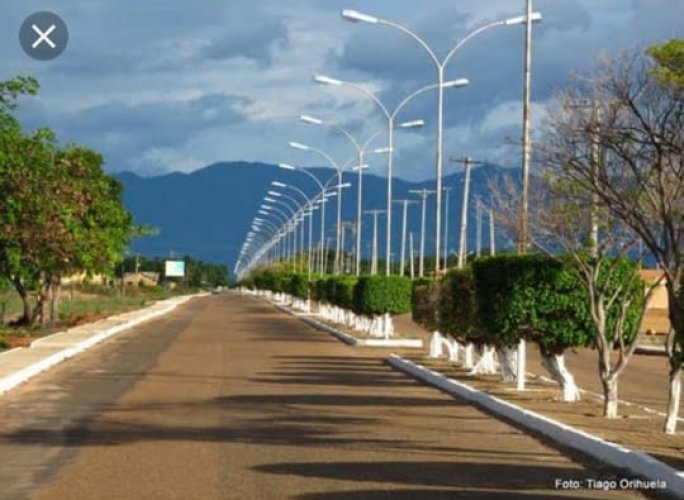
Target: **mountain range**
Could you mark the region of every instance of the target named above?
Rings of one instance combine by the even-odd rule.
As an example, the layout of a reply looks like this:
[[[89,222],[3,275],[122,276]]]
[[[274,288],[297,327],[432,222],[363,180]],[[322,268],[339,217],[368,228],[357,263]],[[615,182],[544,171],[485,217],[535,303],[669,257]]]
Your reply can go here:
[[[300,172],[286,171],[272,164],[239,162],[220,162],[189,173],[174,173],[151,177],[142,177],[130,171],[114,174],[124,185],[124,203],[134,215],[136,223],[149,225],[158,229],[158,234],[134,240],[130,252],[151,256],[176,256],[189,255],[206,261],[228,264],[232,270],[245,237],[264,197],[275,180],[296,186],[312,197],[318,191],[315,182]],[[484,165],[472,170],[468,227],[468,249],[475,249],[476,227],[475,196],[479,195],[486,203],[489,181],[512,171],[493,165]],[[443,186],[452,188],[449,198],[449,253],[455,253],[457,246],[458,225],[460,221],[463,171],[444,177]],[[385,209],[387,186],[386,178],[365,172],[363,180],[363,210]],[[344,181],[353,185],[344,191],[342,217],[344,221],[356,221],[357,173],[344,172]],[[408,191],[418,189],[434,189],[434,181],[412,182],[394,178],[393,184],[394,198],[419,198]],[[433,252],[435,203],[432,195],[428,200],[426,214],[426,255]],[[408,230],[414,233],[414,247],[417,253],[420,233],[420,204],[413,204],[409,208]],[[401,237],[401,206],[397,202],[393,207],[393,248],[398,259]],[[370,255],[372,219],[367,215],[363,222],[363,254]],[[336,203],[328,203],[326,236],[333,237]],[[335,175],[332,169],[314,168],[308,170],[323,181]],[[379,256],[384,256],[385,222],[382,216],[379,225]],[[497,248],[510,247],[513,243],[497,232]],[[488,248],[488,224],[484,217],[483,247]],[[316,215],[314,236],[317,242],[319,223]],[[287,190],[290,196],[304,200],[293,190]]]

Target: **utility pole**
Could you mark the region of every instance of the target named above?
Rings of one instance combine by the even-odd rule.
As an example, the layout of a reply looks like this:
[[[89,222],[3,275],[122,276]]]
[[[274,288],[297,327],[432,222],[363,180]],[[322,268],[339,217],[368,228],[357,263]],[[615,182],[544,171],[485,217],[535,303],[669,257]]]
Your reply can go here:
[[[476,257],[481,257],[482,241],[482,210],[481,199],[480,195],[475,195],[476,205]]]
[[[459,248],[458,261],[458,267],[462,268],[465,263],[467,252],[467,225],[469,198],[470,180],[471,166],[482,164],[485,162],[471,160],[471,158],[466,156],[462,159],[451,159],[452,162],[461,163],[464,165],[464,180],[461,213]]]
[[[598,173],[600,159],[599,142],[600,112],[599,103],[595,100],[582,100],[576,103],[566,104],[566,109],[591,109],[591,127],[592,131],[591,146],[592,176],[593,183]],[[599,201],[597,193],[592,193],[592,197],[590,216],[590,251],[592,256],[596,257],[598,253],[598,244],[599,234],[597,210]]]
[[[378,216],[381,214],[386,213],[386,210],[370,210],[363,213],[373,216],[373,230],[371,258],[371,275],[376,275],[378,270],[378,242],[377,238],[378,220]]]
[[[528,247],[528,216],[529,194],[529,173],[531,154],[531,69],[532,59],[531,55],[532,49],[532,0],[526,0],[526,14],[525,49],[524,78],[523,113],[523,137],[522,166],[522,191],[520,213],[520,223],[518,247],[518,253],[525,253]]]
[[[524,69],[523,121],[522,181],[522,191],[520,213],[520,226],[518,246],[518,252],[523,253],[527,252],[529,238],[528,233],[529,173],[531,154],[531,75],[532,53],[532,0],[526,0],[525,60]],[[517,390],[525,390],[526,352],[525,340],[521,339],[518,346],[517,365]]]
[[[494,217],[492,208],[489,211],[489,230],[490,252],[490,256],[495,256],[496,251],[495,248],[495,236]]]
[[[412,231],[409,236],[410,240],[410,277],[413,281],[415,275],[414,270],[414,263],[415,259],[414,250],[414,234]]]
[[[423,188],[420,190],[409,190],[410,193],[419,195],[422,199],[421,224],[420,249],[419,272],[419,277],[424,277],[424,261],[425,239],[426,210],[426,201],[428,196],[435,193],[436,191]],[[439,255],[436,255],[436,259],[439,260]]]
[[[348,256],[345,252],[345,235],[348,229],[354,238],[357,230],[357,225],[356,221],[348,221],[341,224],[343,229],[342,234],[342,251],[341,258],[342,274],[345,274],[350,271],[351,265],[349,265],[349,261]]]
[[[449,221],[450,199],[450,193],[453,188],[451,187],[445,187],[443,189],[445,193],[445,211],[444,234],[443,246],[444,248],[444,269],[448,269],[448,258],[449,238],[448,240],[449,232]]]
[[[402,204],[402,238],[400,258],[400,275],[405,275],[405,265],[407,230],[407,225],[408,205],[417,203],[417,201],[409,199],[396,199],[395,202]]]

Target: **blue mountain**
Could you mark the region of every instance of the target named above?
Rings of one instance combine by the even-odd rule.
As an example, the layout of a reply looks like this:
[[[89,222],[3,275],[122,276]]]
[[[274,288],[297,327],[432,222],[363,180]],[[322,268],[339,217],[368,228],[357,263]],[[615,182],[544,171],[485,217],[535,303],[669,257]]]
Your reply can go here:
[[[318,190],[314,181],[302,173],[286,171],[268,163],[223,162],[211,165],[188,174],[174,173],[153,177],[142,177],[129,171],[115,175],[125,186],[124,200],[127,207],[134,215],[136,223],[158,227],[159,234],[138,239],[132,243],[131,252],[152,256],[179,256],[187,254],[203,260],[228,264],[232,268],[251,223],[273,181],[280,181],[296,186],[312,197]],[[488,197],[488,181],[512,172],[504,168],[491,165],[484,165],[472,170],[468,236],[468,248],[475,249],[475,196],[479,194],[486,203]],[[460,220],[463,172],[444,177],[443,187],[451,187],[449,213],[449,252],[454,253],[457,247],[458,224]],[[363,210],[386,208],[387,178],[365,173],[363,185]],[[343,198],[343,221],[356,221],[357,173],[344,172],[344,182],[352,183],[352,187],[345,190]],[[434,181],[416,182],[395,179],[393,183],[394,198],[418,198],[408,191],[422,188],[434,189]],[[433,196],[427,202],[426,220],[426,254],[433,253],[435,204]],[[393,250],[398,259],[401,236],[401,208],[399,204],[393,204]],[[409,231],[414,233],[416,252],[420,230],[420,203],[410,206],[408,222]],[[363,224],[363,253],[369,255],[373,220],[367,216]],[[326,236],[333,237],[336,203],[333,198],[326,212],[328,231]],[[335,171],[325,168],[316,168],[309,170],[322,181],[332,178]],[[379,255],[384,256],[385,219],[380,220]],[[497,232],[497,247],[511,247],[511,242]],[[488,225],[483,230],[483,246],[487,247]],[[301,196],[289,189],[287,193],[296,198]],[[315,237],[317,242],[319,225],[315,222]]]

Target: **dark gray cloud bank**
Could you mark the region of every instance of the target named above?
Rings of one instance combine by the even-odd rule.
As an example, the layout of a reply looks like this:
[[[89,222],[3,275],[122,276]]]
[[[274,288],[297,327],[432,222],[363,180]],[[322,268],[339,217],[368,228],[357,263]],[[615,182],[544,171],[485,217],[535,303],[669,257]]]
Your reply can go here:
[[[51,125],[64,140],[83,143],[105,153],[110,171],[132,170],[145,175],[175,170],[190,171],[220,160],[285,161],[315,165],[319,158],[286,148],[289,140],[311,143],[344,161],[352,154],[345,139],[324,129],[298,123],[297,116],[305,112],[344,124],[362,139],[384,124],[368,99],[347,90],[315,86],[310,77],[318,71],[369,86],[391,107],[412,91],[435,80],[435,71],[425,53],[412,40],[387,27],[347,23],[338,14],[344,8],[354,8],[404,24],[421,35],[442,55],[466,32],[488,22],[522,13],[524,0],[404,1],[368,0],[361,1],[259,0],[248,2],[205,0],[190,3],[178,0],[57,0],[49,6],[70,25],[71,42],[63,55],[48,64],[27,59],[17,43],[17,28],[28,14],[46,7],[42,1],[6,2],[0,35],[3,79],[20,73],[38,76],[43,87],[39,97],[26,103],[21,112],[26,126]],[[544,106],[555,89],[570,84],[572,72],[588,71],[599,54],[612,54],[683,35],[684,2],[677,0],[537,0],[535,8],[544,14],[544,22],[535,28],[533,88],[535,122],[544,116]],[[522,78],[523,28],[502,26],[474,39],[459,52],[447,69],[447,78],[469,77],[470,87],[448,91],[445,142],[448,154],[470,155],[513,166],[519,162],[518,149],[506,140],[520,137]],[[425,94],[405,109],[404,119],[423,118],[428,124],[423,130],[398,134],[397,174],[408,179],[424,179],[433,176],[435,95]],[[382,161],[373,167],[382,174]]]

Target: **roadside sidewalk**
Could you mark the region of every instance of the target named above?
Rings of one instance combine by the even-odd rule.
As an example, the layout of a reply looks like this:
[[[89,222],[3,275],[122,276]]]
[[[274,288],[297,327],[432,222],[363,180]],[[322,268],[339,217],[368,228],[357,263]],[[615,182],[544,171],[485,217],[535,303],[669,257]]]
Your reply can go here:
[[[12,349],[0,354],[0,395],[1,395],[49,368],[86,350],[109,337],[167,313],[191,299],[206,294],[197,294],[178,297],[157,302],[150,306],[142,309],[113,316],[88,324],[82,325],[35,340],[30,347]]]

